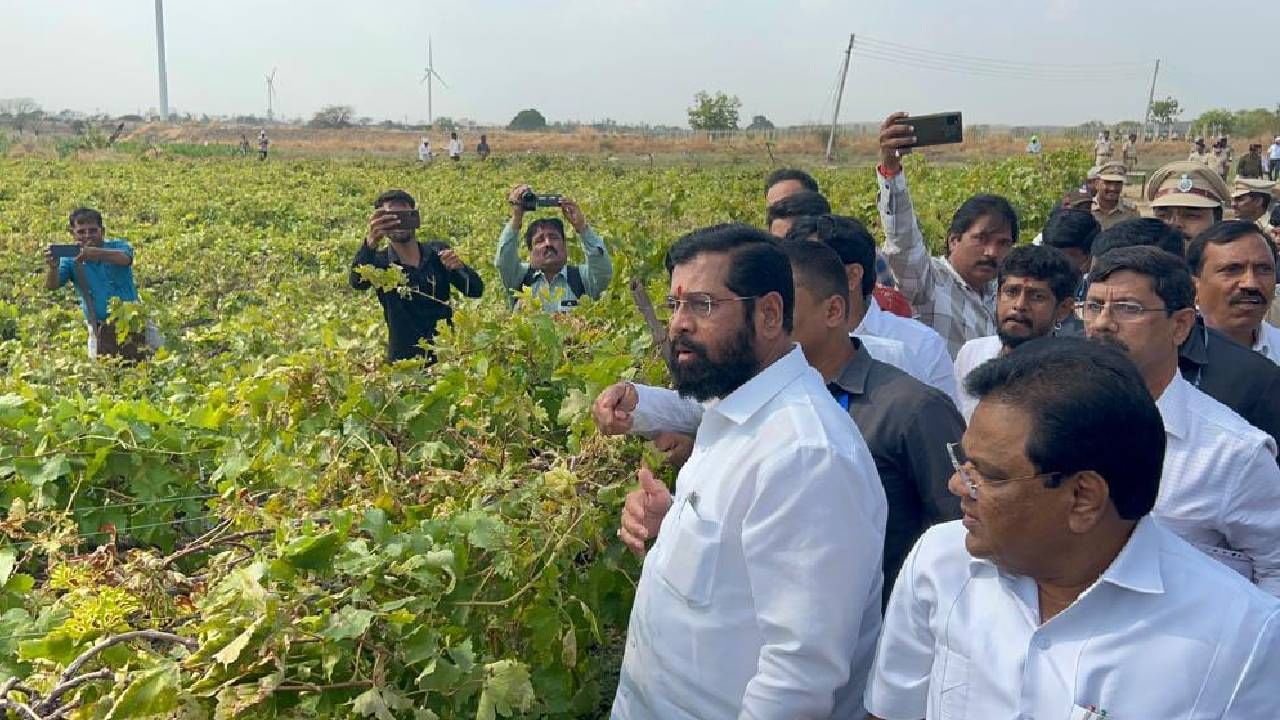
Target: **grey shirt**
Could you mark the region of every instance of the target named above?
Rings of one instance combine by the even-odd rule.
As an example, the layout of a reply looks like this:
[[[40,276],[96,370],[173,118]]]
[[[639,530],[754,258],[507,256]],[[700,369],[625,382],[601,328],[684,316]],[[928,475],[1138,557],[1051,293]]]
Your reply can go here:
[[[839,402],[846,393],[849,414],[862,434],[871,453],[885,491],[888,507],[884,556],[884,598],[886,602],[905,557],[918,539],[931,525],[961,518],[959,499],[948,491],[947,484],[954,471],[945,444],[960,441],[966,424],[951,398],[941,391],[924,384],[899,369],[870,357],[856,338],[850,337],[858,352],[828,387]]]

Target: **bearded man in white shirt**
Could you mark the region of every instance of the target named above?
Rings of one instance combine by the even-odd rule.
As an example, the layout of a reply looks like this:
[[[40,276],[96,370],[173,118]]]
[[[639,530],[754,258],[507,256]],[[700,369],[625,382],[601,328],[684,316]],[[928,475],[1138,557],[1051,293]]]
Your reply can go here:
[[[1275,296],[1276,282],[1276,249],[1254,222],[1240,220],[1220,222],[1194,238],[1187,248],[1187,262],[1194,276],[1197,306],[1207,326],[1220,331],[1239,344],[1251,348],[1276,363],[1280,363],[1280,330],[1264,321]]]
[[[676,390],[705,404],[692,455],[681,470],[656,542],[646,555],[634,603],[612,717],[618,720],[794,719],[862,716],[861,695],[878,631],[886,501],[872,459],[859,431],[790,337],[795,291],[787,258],[762,231],[743,225],[721,225],[687,234],[669,250],[671,371]],[[639,471],[642,484],[655,482],[647,470]]]
[[[1138,368],[1160,412],[1166,432],[1166,448],[1159,495],[1152,514],[1164,525],[1273,595],[1280,595],[1280,470],[1276,463],[1276,444],[1271,437],[1189,383],[1178,371],[1178,349],[1195,324],[1194,292],[1187,266],[1175,256],[1151,246],[1118,248],[1095,258],[1082,314],[1088,337],[1122,348]]]
[[[1252,720],[1276,716],[1275,678],[1280,677],[1280,603],[1203,555],[1148,515],[1160,490],[1165,433],[1159,412],[1135,366],[1115,349],[1074,337],[1045,337],[975,370],[967,386],[981,400],[961,443],[952,447],[956,469],[950,489],[961,497],[963,519],[927,530],[907,559],[887,609],[866,704],[874,717],[892,720],[1166,718]]]

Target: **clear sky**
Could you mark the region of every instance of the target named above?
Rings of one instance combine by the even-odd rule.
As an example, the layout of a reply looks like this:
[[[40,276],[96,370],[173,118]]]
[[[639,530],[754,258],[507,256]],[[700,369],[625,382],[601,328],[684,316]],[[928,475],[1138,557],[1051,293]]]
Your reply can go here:
[[[874,120],[899,107],[917,113],[962,109],[968,123],[1057,124],[1141,118],[1154,59],[1163,59],[1156,97],[1172,94],[1186,107],[1185,120],[1210,107],[1275,107],[1280,101],[1276,41],[1280,4],[1263,0],[1110,0],[498,0],[363,2],[356,0],[166,0],[165,10],[170,106],[182,112],[265,115],[265,74],[277,67],[278,114],[307,118],[323,104],[352,104],[358,117],[418,121],[426,117],[426,91],[419,82],[427,59],[427,34],[433,37],[435,65],[450,87],[435,87],[435,114],[505,124],[520,108],[537,107],[548,119],[686,125],[685,110],[697,90],[724,91],[741,97],[744,123],[758,113],[781,125],[829,119],[840,61],[850,31],[868,39],[854,53],[841,120]],[[47,111],[70,109],[124,114],[158,106],[154,12],[152,0],[0,0],[0,97],[32,97]],[[1000,63],[958,61],[976,72],[943,71],[952,55],[996,59]]]

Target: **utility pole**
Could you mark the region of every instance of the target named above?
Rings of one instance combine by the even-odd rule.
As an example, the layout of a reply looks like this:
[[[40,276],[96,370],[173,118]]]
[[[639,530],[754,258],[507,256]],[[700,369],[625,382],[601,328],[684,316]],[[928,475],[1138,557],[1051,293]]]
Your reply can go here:
[[[1156,59],[1149,92],[1149,96],[1143,123],[1143,140],[1145,141],[1146,132],[1151,116],[1151,110],[1154,100],[1154,93],[1160,64],[1160,60]]]
[[[846,80],[850,62],[851,53],[854,45],[855,35],[851,33],[842,66],[841,73],[826,151],[826,161],[831,162],[833,158],[834,139]]]
[[[428,104],[428,124],[434,128],[432,88],[432,80],[431,75],[434,71],[434,66],[432,56],[432,42],[429,35],[428,42],[428,69],[427,78]]]
[[[155,0],[156,33],[157,39],[159,85],[160,101],[160,116],[161,122],[169,122],[169,111],[165,54],[163,10],[163,0]]]

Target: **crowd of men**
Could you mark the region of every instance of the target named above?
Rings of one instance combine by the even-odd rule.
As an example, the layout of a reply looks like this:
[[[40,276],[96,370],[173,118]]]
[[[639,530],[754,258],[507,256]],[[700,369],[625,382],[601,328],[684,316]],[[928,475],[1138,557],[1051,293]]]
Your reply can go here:
[[[1062,718],[1145,717],[1268,718],[1280,716],[1280,492],[1277,328],[1266,322],[1278,281],[1274,238],[1253,212],[1226,218],[1235,197],[1271,189],[1238,182],[1234,190],[1203,162],[1177,162],[1156,172],[1146,195],[1156,217],[1143,219],[1123,198],[1124,166],[1099,168],[1086,191],[1067,194],[1035,243],[1018,246],[1018,216],[1004,198],[979,194],[960,204],[947,231],[944,256],[932,257],[918,225],[900,156],[914,132],[894,115],[881,128],[880,243],[856,218],[834,214],[813,180],[797,170],[777,173],[766,182],[767,228],[720,224],[678,239],[667,254],[671,389],[621,381],[599,394],[592,409],[600,432],[650,437],[679,471],[671,489],[643,467],[620,518],[619,539],[644,559],[612,715],[619,720],[682,718]],[[881,282],[879,255],[915,317],[873,329],[864,323]],[[921,335],[955,359],[947,383],[934,382],[917,366]]]
[[[1275,188],[1261,178],[1240,178],[1230,187],[1216,168],[1197,159],[1170,163],[1153,174],[1145,193],[1154,217],[1144,219],[1124,197],[1125,165],[1104,157],[1082,190],[1066,193],[1035,242],[1019,246],[1020,218],[1005,197],[979,193],[958,206],[935,257],[919,226],[901,156],[916,140],[900,112],[883,123],[877,169],[880,241],[860,219],[834,212],[815,179],[800,170],[775,171],[764,183],[765,228],[725,223],[687,233],[666,252],[670,388],[620,381],[601,392],[591,409],[601,433],[650,437],[678,473],[672,489],[644,467],[622,510],[617,537],[643,559],[612,716],[619,720],[778,718],[1271,718],[1280,716],[1280,328],[1276,328],[1277,238],[1266,217]],[[364,267],[402,270],[403,284],[376,288],[388,329],[388,360],[427,356],[440,322],[450,322],[452,291],[479,298],[483,280],[446,242],[419,240],[416,200],[401,189],[378,196],[349,277],[357,291],[375,287]],[[562,216],[525,219],[539,197],[524,183],[508,192],[509,219],[499,234],[494,263],[509,300],[560,314],[608,289],[614,270],[604,242],[573,199],[550,200]],[[106,317],[105,298],[136,299],[129,244],[105,236],[101,214],[81,208],[69,218],[79,257],[47,257],[50,290],[77,279],[93,344],[95,318]],[[582,264],[569,262],[567,228],[581,243]]]

